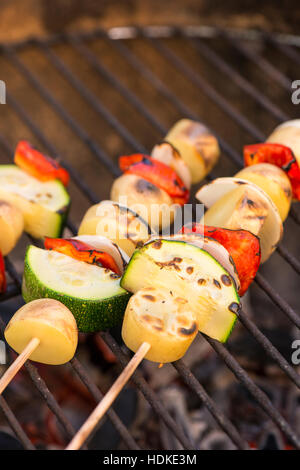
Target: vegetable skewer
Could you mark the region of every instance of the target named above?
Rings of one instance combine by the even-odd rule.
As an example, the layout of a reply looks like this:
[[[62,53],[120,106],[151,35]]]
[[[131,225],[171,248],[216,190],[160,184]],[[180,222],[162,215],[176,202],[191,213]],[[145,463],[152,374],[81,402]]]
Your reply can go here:
[[[230,239],[235,241],[236,245],[232,247],[232,253],[239,265],[238,272],[243,285],[241,293],[245,293],[258,268],[260,260],[260,254],[259,239],[254,236],[259,234],[262,241],[262,248],[263,262],[267,259],[274,250],[282,235],[282,221],[286,218],[291,202],[291,182],[293,186],[293,192],[295,196],[295,178],[289,181],[281,171],[266,165],[244,170],[236,176],[242,176],[245,180],[224,178],[215,194],[216,185],[212,189],[207,190],[207,186],[199,191],[198,196],[208,206],[214,208],[215,203],[220,201],[220,208],[224,207],[225,199],[227,203],[231,204],[225,215],[219,215],[216,211],[209,214],[213,222],[218,221],[226,225],[226,217],[228,224],[227,228],[205,227],[204,232],[213,236],[230,249],[231,247]],[[161,272],[151,268],[149,252],[145,258],[141,257],[140,269],[136,269],[139,263],[137,257],[139,253],[137,250],[133,256],[123,276],[121,283],[125,287],[135,293],[131,299],[126,310],[122,332],[123,338],[128,347],[134,351],[139,351],[138,346],[142,340],[141,347],[145,344],[142,327],[132,315],[132,304],[136,303],[136,313],[141,315],[144,311],[140,296],[149,296],[148,301],[154,302],[154,298],[143,285],[149,285],[148,290],[159,288],[162,284],[171,286],[182,291],[168,271],[166,284],[163,283]],[[179,256],[163,259],[159,259],[152,254],[152,258],[163,272],[167,265],[182,273],[180,265],[183,258]],[[69,448],[78,448],[83,442],[97,423],[98,412],[93,415],[82,428],[86,431],[80,436],[85,438],[77,441],[77,446]],[[249,272],[250,283],[242,262],[242,257],[254,256],[253,269]],[[183,227],[183,233],[203,231],[203,227],[197,224],[190,229]],[[147,245],[156,244],[159,250],[166,241],[161,240],[148,243],[143,249],[147,249]],[[231,215],[240,208],[241,220]],[[194,312],[189,289],[184,289]],[[143,270],[150,274],[150,279],[145,280],[142,276]],[[203,326],[211,321],[203,314],[205,321]],[[159,327],[157,321],[159,317],[155,316],[154,326]],[[236,246],[242,241],[242,249]],[[152,356],[152,360],[158,360],[161,358]],[[254,229],[254,234],[245,230]],[[246,235],[246,250],[243,244]],[[148,358],[151,352],[151,347],[148,352]],[[201,318],[197,318],[197,321],[201,323]],[[110,402],[116,397],[112,395]],[[144,309],[149,313],[149,307]],[[249,246],[253,249],[246,251]],[[151,319],[148,314],[147,322]],[[282,201],[286,205],[282,208]],[[244,206],[249,208],[248,213]],[[254,214],[255,221],[251,220]],[[164,293],[165,302],[167,297]]]
[[[238,297],[234,288],[234,280],[209,253],[198,246],[199,240],[193,240],[193,244],[188,243],[181,238],[195,239],[195,235],[179,235],[179,239],[158,239],[150,241],[141,249],[136,251],[125,271],[121,281],[134,295],[130,298],[125,313],[122,329],[122,337],[128,348],[136,353],[117,380],[69,444],[66,450],[75,450],[79,449],[116,398],[143,358],[160,363],[172,362],[181,358],[193,341],[199,329],[207,329],[208,333],[220,337],[224,335],[223,324],[227,322],[230,331],[239,308]],[[217,295],[219,289],[231,291],[231,286],[235,294],[230,303],[225,310],[225,303],[230,301],[230,293],[215,299],[215,305],[210,304]],[[220,282],[215,278],[217,266],[219,270]],[[147,277],[142,276],[142,269],[147,272]],[[206,295],[209,289],[212,296]]]
[[[0,379],[0,394],[2,394],[6,387],[29,358],[35,361],[47,364],[57,365],[67,363],[74,355],[77,347],[78,337],[76,322],[72,314],[64,305],[57,301],[52,299],[41,299],[28,303],[20,308],[14,315],[7,326],[4,335],[7,342],[14,350],[20,354],[17,358]]]
[[[32,147],[28,142],[20,141],[16,149],[14,159],[15,164],[7,165],[0,165],[0,249],[5,256],[13,249],[24,230],[37,239],[47,236],[60,236],[70,204],[70,197],[65,187],[69,180],[68,172],[53,159],[44,155]]]

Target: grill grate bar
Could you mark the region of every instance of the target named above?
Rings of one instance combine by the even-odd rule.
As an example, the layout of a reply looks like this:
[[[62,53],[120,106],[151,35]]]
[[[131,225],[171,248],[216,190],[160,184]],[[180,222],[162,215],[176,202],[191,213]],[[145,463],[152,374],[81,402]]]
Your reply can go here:
[[[266,40],[272,43],[279,50],[295,63],[300,64],[300,55],[298,51],[292,48],[292,47],[285,44],[280,44],[276,39],[269,37],[271,36],[266,36]]]
[[[217,53],[209,45],[205,44],[202,39],[189,39],[189,41],[200,54],[216,68],[220,70],[232,80],[235,84],[269,112],[280,121],[284,121],[290,119],[290,117],[271,101],[262,93],[230,65]]]
[[[95,54],[85,45],[82,42],[79,38],[71,37],[73,38],[66,39],[67,43],[71,45],[91,66],[115,88],[139,113],[145,117],[152,126],[162,134],[165,135],[167,131],[165,127],[145,106],[136,95],[132,92],[111,72],[100,62]]]
[[[264,277],[258,272],[255,278],[255,282],[268,296],[281,310],[293,323],[296,326],[300,329],[300,317],[292,307],[281,297]]]
[[[238,448],[244,450],[249,449],[248,444],[242,439],[240,435],[232,424],[219,409],[214,402],[209,396],[203,387],[199,382],[194,375],[181,359],[172,364],[186,384],[193,390],[215,419],[219,425],[231,438]]]
[[[192,111],[182,102],[178,99],[176,95],[153,73],[151,69],[138,59],[136,55],[124,44],[119,41],[110,41],[112,46],[132,67],[136,72],[140,75],[174,106],[178,110],[180,114],[190,119],[199,120],[205,124],[205,119]],[[215,131],[215,134],[219,141],[220,146],[225,153],[229,155],[232,160],[238,165],[242,163],[239,154],[219,135]]]
[[[212,399],[207,394],[203,387],[188,368],[184,364],[182,361],[177,361],[171,365],[173,365],[183,379],[197,395],[205,406],[215,419],[220,426],[229,436],[239,449],[249,448],[247,444],[240,436],[240,435],[236,429],[220,409],[216,405]],[[128,363],[130,358],[125,355],[110,334],[106,333],[99,333],[111,348],[118,358],[123,367],[124,368]],[[132,377],[132,379],[139,389],[144,393],[147,383],[138,370]],[[154,394],[150,388],[151,395],[149,395],[149,402],[153,407]]]
[[[34,122],[29,115],[16,99],[14,98],[12,94],[7,92],[7,102],[14,110],[23,121],[37,138],[46,149],[52,156],[57,158],[61,163],[68,171],[72,179],[81,190],[88,198],[91,202],[96,203],[98,202],[98,198],[94,192],[90,190],[88,184],[84,182],[82,178],[74,168],[67,162],[62,158],[57,149],[49,139],[47,139],[45,135],[41,130]]]
[[[235,48],[239,53],[243,55],[249,60],[260,67],[263,72],[268,74],[275,81],[282,87],[289,92],[291,91],[291,82],[293,81],[280,71],[273,66],[268,60],[264,58],[255,51],[246,45],[241,43],[240,41],[236,41],[231,37],[224,31],[219,34],[229,42],[231,46]]]
[[[180,58],[165,44],[160,40],[151,38],[147,38],[147,41],[151,43],[155,49],[181,73],[185,75],[193,84],[199,88],[215,103],[246,131],[259,141],[264,140],[265,137],[263,133],[246,118],[240,113],[201,76],[196,73],[189,65]]]
[[[38,78],[31,72],[25,64],[15,53],[11,48],[5,47],[3,51],[5,55],[15,67],[41,95],[45,100],[57,113],[81,139],[91,150],[96,156],[107,168],[114,176],[118,176],[120,173],[116,173],[116,168],[109,156],[95,141],[90,138],[88,134],[66,110],[54,97],[48,89],[42,85]]]
[[[236,377],[246,388],[260,405],[261,407],[279,428],[290,440],[297,449],[300,449],[300,440],[290,426],[273,405],[265,393],[258,387],[235,359],[224,346],[224,345],[208,337],[205,337],[214,350],[219,354],[226,364]]]
[[[85,99],[95,111],[107,121],[129,145],[136,149],[136,151],[143,153],[147,152],[146,148],[138,142],[128,130],[116,119],[90,90],[84,85],[82,81],[78,79],[59,56],[46,46],[39,46],[51,63]]]
[[[259,329],[242,309],[239,313],[239,320],[258,342],[272,359],[278,364],[282,371],[286,373],[298,388],[300,388],[300,377],[298,373],[289,364],[286,360],[273,345],[270,341]]]
[[[70,363],[74,370],[86,387],[97,403],[100,402],[104,395],[102,393],[99,389],[91,379],[81,364],[75,356],[70,362]],[[132,450],[140,450],[140,448],[135,441],[127,429],[114,410],[111,408],[106,412],[109,418],[113,424],[115,428],[119,433],[122,437],[128,448]]]
[[[16,436],[20,441],[23,445],[26,450],[36,450],[35,446],[33,445],[26,434],[23,430],[14,414],[3,397],[4,396],[0,395],[0,405],[3,412],[7,420],[10,425]]]

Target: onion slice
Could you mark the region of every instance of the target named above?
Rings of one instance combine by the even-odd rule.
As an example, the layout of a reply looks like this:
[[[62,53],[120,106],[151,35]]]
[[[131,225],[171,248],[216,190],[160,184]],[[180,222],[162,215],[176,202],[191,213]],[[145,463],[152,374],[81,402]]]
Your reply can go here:
[[[129,256],[120,248],[113,242],[109,239],[103,236],[97,235],[79,235],[81,236],[72,237],[72,239],[80,241],[89,245],[98,251],[102,251],[112,256],[116,263],[121,273],[123,273],[125,268],[129,261]]]

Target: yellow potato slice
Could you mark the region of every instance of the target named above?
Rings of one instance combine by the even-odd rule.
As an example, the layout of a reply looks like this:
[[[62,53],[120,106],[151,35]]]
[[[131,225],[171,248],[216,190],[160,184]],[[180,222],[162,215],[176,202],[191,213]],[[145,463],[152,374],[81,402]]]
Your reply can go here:
[[[11,252],[17,243],[19,239],[22,234],[24,227],[24,219],[21,211],[16,207],[12,205],[5,201],[0,201],[0,249],[1,253],[5,256]]]
[[[124,174],[114,181],[111,191],[111,199],[129,207],[139,214],[143,219],[147,221],[151,228],[156,229],[167,227],[173,222],[175,213],[179,209],[179,205],[174,204],[170,196],[163,190],[137,175],[133,174]]]
[[[261,263],[265,262],[277,247],[282,237],[283,231],[283,227],[280,215],[276,206],[267,193],[255,184],[244,179],[229,177],[219,178],[208,184],[201,187],[196,196],[208,209],[201,222],[209,225],[231,229],[243,229],[248,230],[260,237],[261,251]]]
[[[190,170],[192,179],[192,183],[196,183],[202,180],[211,170],[218,160],[220,153],[218,142],[216,138],[206,126],[198,122],[187,119],[182,119],[177,122],[166,135],[165,140],[173,145],[179,152],[181,156],[188,166]]]
[[[236,174],[235,177],[239,177],[252,182],[265,191],[275,204],[283,221],[285,220],[289,212],[292,200],[292,190],[290,180],[284,171],[274,165],[266,163],[262,163],[254,165],[245,168]]]
[[[12,318],[6,328],[5,333],[5,338],[8,343],[16,352],[21,353],[32,338],[38,338],[40,342],[37,348],[30,357],[31,360],[47,364],[56,365],[65,363],[72,359],[76,351],[78,339],[78,333],[75,319],[69,309],[64,305],[58,301],[51,299],[39,299],[28,303],[19,309]]]
[[[130,257],[137,246],[140,246],[151,237],[151,231],[149,225],[135,212],[113,201],[104,201],[91,207],[86,213],[80,225],[78,235],[99,235],[107,237],[115,243]]]
[[[198,330],[198,325],[186,299],[171,293],[169,290],[161,288],[147,287],[140,290],[131,297],[127,306],[124,318],[122,330],[122,338],[129,349],[136,352],[143,342],[148,342],[151,346],[145,357],[153,362],[166,363],[175,361],[183,357],[196,335]]]

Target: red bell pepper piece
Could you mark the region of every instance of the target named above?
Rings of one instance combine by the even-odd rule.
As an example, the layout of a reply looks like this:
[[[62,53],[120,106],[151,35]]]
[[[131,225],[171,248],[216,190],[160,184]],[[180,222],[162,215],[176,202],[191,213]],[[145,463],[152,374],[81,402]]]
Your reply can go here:
[[[7,282],[6,284],[5,266],[4,259],[0,251],[0,293],[4,293],[6,290]]]
[[[260,163],[269,163],[279,167],[285,171],[290,180],[292,187],[294,199],[300,200],[300,168],[292,151],[289,147],[280,144],[272,143],[262,143],[260,144],[248,145],[244,147],[244,160],[245,166],[249,166]]]
[[[43,154],[30,145],[32,144],[25,141],[20,141],[16,148],[14,159],[15,164],[17,165],[29,174],[41,181],[49,181],[55,179],[59,179],[66,187],[69,181],[69,174],[66,169],[60,166],[57,161],[50,157]]]
[[[117,265],[114,259],[110,254],[100,251],[95,250],[94,248],[87,244],[81,241],[72,239],[52,238],[46,237],[44,243],[45,248],[48,250],[53,250],[61,253],[71,257],[77,260],[85,262],[89,264],[94,264],[109,269],[115,273],[119,275],[121,274]]]
[[[147,155],[141,154],[134,154],[129,156],[121,156],[119,159],[119,166],[122,171],[127,174],[129,173],[138,175],[167,192],[174,202],[183,205],[189,200],[189,190],[185,187],[183,182],[173,169],[161,162]]]
[[[256,274],[260,264],[261,255],[259,238],[252,234],[252,233],[245,230],[233,230],[209,226],[204,226],[198,223],[193,223],[185,226],[181,229],[181,233],[200,233],[204,236],[213,238],[225,247],[234,261],[240,282],[239,296],[243,296],[248,289]]]

